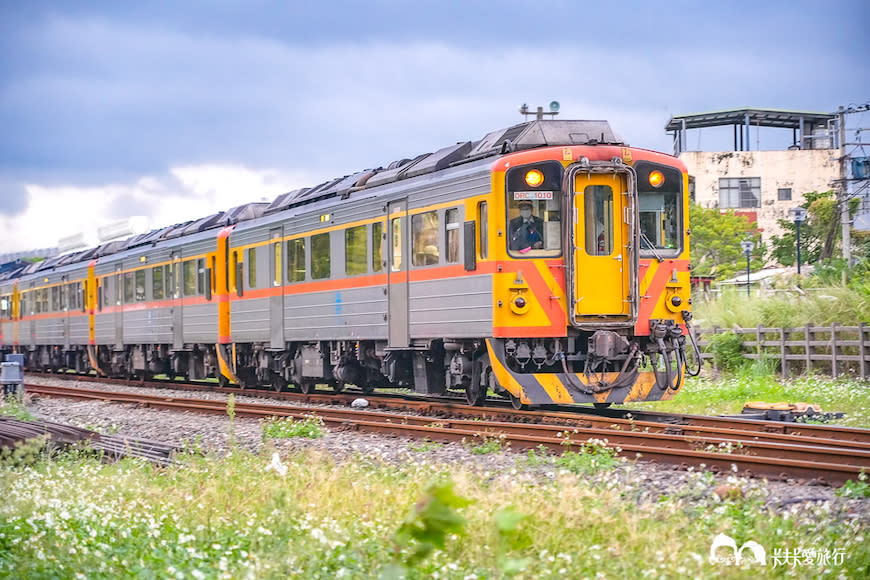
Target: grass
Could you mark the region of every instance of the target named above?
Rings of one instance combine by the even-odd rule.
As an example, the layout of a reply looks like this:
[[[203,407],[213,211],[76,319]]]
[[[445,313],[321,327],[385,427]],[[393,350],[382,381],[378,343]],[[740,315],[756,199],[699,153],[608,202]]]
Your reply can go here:
[[[269,419],[262,421],[262,432],[264,440],[300,437],[313,439],[322,437],[324,434],[324,424],[322,418],[312,415],[300,420],[295,420],[291,418],[282,418],[270,417]]]
[[[870,321],[870,285],[858,288],[835,286],[807,290],[804,295],[794,292],[786,292],[761,296],[754,294],[750,296],[738,291],[725,291],[712,301],[698,298],[693,301],[694,325],[699,328],[710,328],[715,325],[725,328],[741,327],[750,328],[760,324],[771,327],[799,327],[807,324],[822,326],[834,323],[846,325],[861,321]]]
[[[673,400],[651,403],[633,403],[627,406],[634,408],[703,415],[739,414],[745,402],[760,401],[771,403],[780,402],[806,402],[819,404],[824,412],[844,412],[845,417],[830,421],[836,424],[870,429],[870,385],[859,380],[846,378],[834,379],[816,376],[797,377],[784,380],[774,375],[760,363],[748,367],[735,374],[725,374],[713,378],[706,369],[700,377],[688,377],[680,392],[676,394]]]
[[[863,577],[870,560],[867,521],[826,505],[800,503],[781,509],[765,508],[763,490],[735,477],[732,484],[746,487],[745,496],[723,501],[709,491],[710,474],[693,473],[688,487],[663,498],[645,499],[646,481],[614,477],[612,470],[576,474],[561,468],[542,476],[522,469],[496,474],[430,463],[420,454],[417,461],[395,465],[361,457],[338,465],[325,456],[307,453],[282,457],[289,470],[282,476],[267,469],[269,450],[260,456],[237,450],[225,459],[186,457],[180,466],[158,469],[134,459],[106,465],[76,454],[44,457],[26,467],[0,464],[0,487],[5,491],[0,505],[0,577],[5,578],[465,578],[649,578],[706,577],[753,578],[763,575],[806,577]],[[708,561],[711,540],[719,533],[730,534],[739,545],[751,539],[769,550],[842,551],[842,563],[800,565],[781,563],[730,565]]]

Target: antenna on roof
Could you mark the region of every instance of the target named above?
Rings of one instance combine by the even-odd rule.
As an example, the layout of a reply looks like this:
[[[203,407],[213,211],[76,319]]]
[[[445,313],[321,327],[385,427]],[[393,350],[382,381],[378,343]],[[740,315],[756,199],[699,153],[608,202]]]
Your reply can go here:
[[[519,111],[526,118],[530,115],[534,114],[536,116],[536,120],[543,120],[544,116],[547,115],[554,117],[559,114],[560,105],[559,102],[554,100],[549,103],[549,112],[544,112],[543,107],[538,105],[536,112],[530,112],[528,106],[525,102],[520,106]]]

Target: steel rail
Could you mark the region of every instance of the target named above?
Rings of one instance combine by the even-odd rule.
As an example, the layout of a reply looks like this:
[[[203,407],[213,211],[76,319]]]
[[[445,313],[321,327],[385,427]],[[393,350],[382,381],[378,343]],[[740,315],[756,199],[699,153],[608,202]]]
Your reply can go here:
[[[244,403],[236,401],[233,408],[235,416],[260,418],[287,417],[298,419],[314,415],[330,426],[376,433],[424,438],[440,441],[481,441],[487,438],[502,437],[515,449],[529,449],[541,446],[554,451],[564,451],[582,447],[589,439],[606,440],[609,446],[619,446],[621,455],[687,466],[692,465],[719,472],[735,471],[743,474],[781,479],[792,478],[837,484],[856,478],[863,471],[870,469],[870,451],[853,442],[790,434],[785,442],[779,433],[768,439],[761,432],[742,439],[733,437],[733,431],[688,435],[684,432],[653,431],[642,429],[627,430],[590,424],[573,426],[477,420],[419,416],[337,407],[303,407],[262,403]],[[34,386],[26,388],[32,396],[57,396],[135,404],[156,408],[217,414],[227,414],[227,402],[129,393],[115,393],[71,387]]]

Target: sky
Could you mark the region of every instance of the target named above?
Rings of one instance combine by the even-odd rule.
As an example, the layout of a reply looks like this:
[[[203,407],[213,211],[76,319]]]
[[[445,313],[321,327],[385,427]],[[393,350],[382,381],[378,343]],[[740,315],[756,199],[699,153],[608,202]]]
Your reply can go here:
[[[672,137],[663,129],[672,115],[747,107],[833,112],[839,107],[870,102],[870,2],[855,0],[767,2],[628,1],[617,3],[562,0],[311,1],[243,0],[20,2],[5,0],[0,9],[0,254],[57,245],[58,239],[83,232],[93,240],[98,227],[132,216],[146,216],[151,227],[170,225],[254,201],[271,200],[284,192],[424,153],[522,122],[519,105],[546,106],[554,99],[561,103],[560,119],[607,119],[619,137],[631,145],[672,153]],[[722,151],[731,147],[731,129],[690,131],[688,147]],[[753,147],[784,148],[791,131],[752,136]]]

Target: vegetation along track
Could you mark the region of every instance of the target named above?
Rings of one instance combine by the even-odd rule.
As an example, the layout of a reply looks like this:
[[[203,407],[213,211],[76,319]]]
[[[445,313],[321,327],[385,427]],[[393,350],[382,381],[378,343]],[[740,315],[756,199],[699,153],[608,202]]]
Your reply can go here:
[[[622,456],[678,465],[700,467],[716,472],[736,471],[743,474],[779,479],[788,478],[838,484],[857,477],[862,470],[870,472],[870,430],[814,425],[773,424],[763,421],[702,417],[697,417],[699,424],[690,423],[693,416],[676,416],[687,421],[679,425],[652,421],[533,411],[491,410],[467,407],[453,403],[426,402],[427,416],[356,409],[337,405],[317,407],[265,403],[243,403],[236,400],[234,407],[235,416],[260,418],[275,417],[303,418],[314,414],[334,428],[429,439],[437,441],[480,441],[490,438],[500,438],[516,449],[546,448],[559,453],[580,446],[590,439],[607,440],[608,445],[618,447]],[[66,397],[138,404],[156,408],[226,414],[227,408],[225,401],[179,398],[159,394],[119,393],[75,387],[28,385],[25,390],[33,396]],[[317,396],[307,395],[309,402]]]

